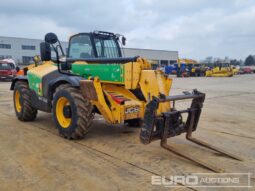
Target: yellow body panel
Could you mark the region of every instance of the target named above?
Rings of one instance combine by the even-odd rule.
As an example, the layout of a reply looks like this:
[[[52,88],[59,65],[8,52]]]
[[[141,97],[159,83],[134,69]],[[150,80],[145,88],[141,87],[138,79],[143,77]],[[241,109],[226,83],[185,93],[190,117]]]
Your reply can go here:
[[[131,89],[136,89],[138,85],[140,78],[141,71],[142,67],[142,64],[139,62],[135,63],[137,64],[133,64],[132,80],[132,84]]]
[[[165,76],[161,70],[157,70],[156,72],[156,76],[159,89],[159,93],[167,96],[169,95],[170,90],[172,83],[172,79],[171,79],[167,76]],[[159,108],[159,112],[162,113],[160,112],[165,112],[170,110],[170,106],[169,102],[164,102],[166,103],[160,103]]]
[[[111,110],[110,109],[108,106],[104,97],[104,93],[102,87],[102,86],[98,77],[97,76],[94,80],[94,87],[96,91],[98,99],[99,100],[93,101],[95,100],[91,100],[91,103],[97,107],[100,112],[104,117],[107,122],[110,123],[114,123],[114,122]]]
[[[125,120],[136,118],[143,118],[144,112],[145,103],[144,102],[139,100],[128,90],[123,86],[118,86],[106,84],[103,84],[103,88],[106,95],[112,107],[112,109],[111,107],[113,117],[115,120],[116,121],[121,122]],[[130,99],[123,104],[123,105],[118,104],[110,95],[112,93],[113,93],[119,96],[122,96],[128,99]],[[134,109],[138,112],[126,112],[133,109],[134,111]]]
[[[94,80],[94,86],[97,93],[98,99],[99,100],[91,100],[91,103],[97,107],[100,112],[104,117],[108,123],[115,124],[121,123],[125,120],[136,118],[143,118],[144,112],[144,103],[138,100],[130,91],[125,88],[125,86],[114,85],[114,84],[101,83],[99,79],[98,78]],[[129,99],[129,101],[125,101],[124,105],[119,104],[111,97],[110,93],[114,93],[113,92],[116,94],[124,96],[124,97]],[[125,111],[133,107],[134,107],[139,108],[138,112],[127,113]],[[104,95],[106,95],[109,102],[110,102],[110,107],[107,103],[105,99]]]
[[[125,88],[127,89],[131,89],[132,87],[132,65],[134,65],[130,62],[126,64],[125,65],[125,77],[124,75],[125,80],[124,85],[125,83]]]
[[[234,66],[231,66],[232,72],[233,70],[233,75],[237,75],[239,71],[239,69]]]
[[[53,62],[49,61],[45,61],[47,62],[44,62],[44,64],[38,66],[30,69],[30,71],[31,71],[39,77],[42,77],[51,72],[57,69],[57,66],[53,65]]]
[[[109,84],[110,83],[101,82],[99,78],[95,78],[93,82],[95,90],[97,94],[98,98],[97,100],[91,100],[91,103],[97,107],[97,108],[104,117],[108,123],[117,124],[125,121],[126,120],[139,118],[143,119],[145,110],[145,106],[151,101],[153,96],[158,98],[161,94],[167,96],[168,96],[172,84],[172,80],[165,75],[162,71],[158,70],[142,70],[142,66],[140,62],[136,63],[129,63],[125,64],[125,72],[127,72],[125,79],[126,80],[125,85]],[[159,115],[163,112],[170,111],[170,102],[160,103],[157,113]],[[139,100],[130,89],[140,88],[146,101]],[[116,101],[116,96],[119,100],[120,97],[125,99],[122,104]],[[138,72],[133,72],[136,70]],[[129,74],[132,73],[132,75]]]
[[[139,84],[143,93],[144,96],[148,103],[151,99],[152,101],[152,96],[158,97],[159,95],[159,89],[156,76],[155,73],[155,71],[151,70],[142,70],[141,72],[141,76]]]
[[[155,97],[159,97],[161,93],[162,94],[167,96],[169,95],[170,87],[171,89],[172,80],[166,76],[164,76],[163,72],[158,70],[154,71],[155,70],[142,70],[141,72],[141,76],[139,84],[145,98],[146,98],[148,104],[150,100],[151,101],[153,96]],[[170,109],[170,103],[168,102],[164,103],[160,103],[159,108],[157,112],[157,114],[171,110]]]
[[[141,69],[151,69],[151,64],[148,60],[141,58],[139,58],[138,61],[139,62],[141,63]]]
[[[147,60],[140,58],[136,61],[138,62],[132,62],[126,63],[124,67],[125,67],[125,82],[124,82],[126,90],[127,89],[134,89],[138,88],[139,80],[140,82],[141,72],[143,70],[150,69],[151,67],[151,65]]]

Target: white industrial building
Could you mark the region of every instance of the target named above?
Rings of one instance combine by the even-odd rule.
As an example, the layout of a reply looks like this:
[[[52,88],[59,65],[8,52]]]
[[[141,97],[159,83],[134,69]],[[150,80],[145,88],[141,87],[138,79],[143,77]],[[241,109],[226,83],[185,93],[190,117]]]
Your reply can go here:
[[[23,38],[11,37],[6,37],[0,36],[0,60],[6,58],[12,58],[17,63],[21,65],[26,65],[30,63],[33,59],[33,56],[41,54],[40,53],[40,42],[42,42],[42,40],[34,39]],[[178,51],[157,50],[147,49],[125,48],[124,49],[124,57],[140,56],[149,60],[153,61],[153,63],[162,65],[166,65],[174,63],[176,63],[178,58]],[[68,44],[67,42],[61,42],[65,52],[67,50]]]

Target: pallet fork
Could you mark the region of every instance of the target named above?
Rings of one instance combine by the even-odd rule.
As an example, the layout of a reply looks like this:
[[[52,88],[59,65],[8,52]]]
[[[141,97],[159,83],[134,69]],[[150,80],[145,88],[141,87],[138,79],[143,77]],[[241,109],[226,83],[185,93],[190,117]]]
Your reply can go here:
[[[218,173],[225,171],[192,156],[186,153],[183,153],[170,145],[167,144],[167,138],[177,136],[183,133],[186,133],[186,139],[190,141],[199,145],[215,151],[236,160],[242,161],[241,158],[221,149],[193,137],[192,136],[192,132],[196,130],[199,120],[205,98],[205,94],[200,92],[194,89],[192,93],[185,92],[185,95],[169,96],[162,96],[159,98],[153,97],[152,101],[146,106],[144,121],[144,123],[141,129],[140,139],[143,144],[148,144],[153,141],[157,140],[161,140],[161,147],[177,155],[194,162],[203,167],[209,170]],[[168,112],[162,113],[162,116],[156,116],[156,112],[160,102],[168,102],[173,101],[173,108]],[[191,107],[185,110],[178,111],[174,108],[175,106],[175,101],[182,100],[186,100],[192,98]],[[186,122],[183,122],[182,115],[183,113],[187,113],[188,115]]]

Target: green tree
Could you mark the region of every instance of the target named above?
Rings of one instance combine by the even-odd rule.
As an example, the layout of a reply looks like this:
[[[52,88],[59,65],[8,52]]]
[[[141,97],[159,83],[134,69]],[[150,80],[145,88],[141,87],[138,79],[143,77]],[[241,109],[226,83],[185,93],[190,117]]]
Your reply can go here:
[[[238,60],[234,59],[232,60],[230,60],[230,64],[235,66],[240,65],[240,62]]]
[[[245,60],[245,61],[244,65],[249,66],[255,65],[255,61],[253,56],[251,55],[249,55]]]

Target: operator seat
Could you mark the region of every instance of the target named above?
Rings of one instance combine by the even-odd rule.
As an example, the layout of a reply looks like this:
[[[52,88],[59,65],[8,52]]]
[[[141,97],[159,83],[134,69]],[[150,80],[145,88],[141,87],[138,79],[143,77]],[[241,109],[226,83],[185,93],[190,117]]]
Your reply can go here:
[[[91,58],[93,57],[89,54],[84,52],[80,54],[80,58]]]

